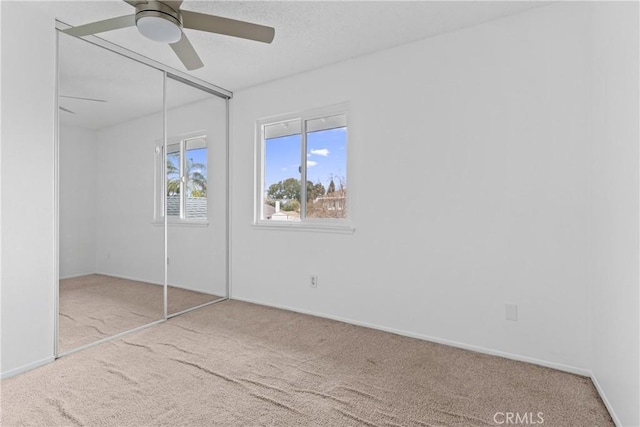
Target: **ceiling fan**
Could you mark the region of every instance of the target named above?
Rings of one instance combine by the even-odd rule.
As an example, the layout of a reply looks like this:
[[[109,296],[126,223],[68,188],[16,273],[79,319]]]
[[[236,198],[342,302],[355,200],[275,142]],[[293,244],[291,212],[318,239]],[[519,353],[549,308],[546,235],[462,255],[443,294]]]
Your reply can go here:
[[[188,71],[200,68],[204,65],[182,29],[191,29],[232,36],[271,44],[275,35],[274,28],[252,23],[211,15],[188,11],[179,9],[183,0],[123,0],[135,8],[135,14],[127,15],[95,22],[63,30],[67,34],[80,37],[132,26],[136,26],[141,34],[152,40],[169,44]]]
[[[89,101],[103,103],[108,102],[105,100],[99,99],[74,96],[66,95],[59,95],[60,98],[64,98],[73,99],[84,101]],[[71,114],[76,114],[75,112],[66,108],[62,106],[58,106],[60,110]]]

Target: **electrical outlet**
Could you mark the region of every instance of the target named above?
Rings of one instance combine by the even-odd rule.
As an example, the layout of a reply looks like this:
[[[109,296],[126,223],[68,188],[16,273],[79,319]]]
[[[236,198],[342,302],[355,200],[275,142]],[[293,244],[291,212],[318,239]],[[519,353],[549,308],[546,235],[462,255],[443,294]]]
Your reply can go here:
[[[317,288],[318,284],[318,280],[317,275],[311,275],[310,278],[309,286],[312,288]]]
[[[506,320],[517,321],[518,319],[517,309],[517,305],[515,304],[505,304],[505,316]]]

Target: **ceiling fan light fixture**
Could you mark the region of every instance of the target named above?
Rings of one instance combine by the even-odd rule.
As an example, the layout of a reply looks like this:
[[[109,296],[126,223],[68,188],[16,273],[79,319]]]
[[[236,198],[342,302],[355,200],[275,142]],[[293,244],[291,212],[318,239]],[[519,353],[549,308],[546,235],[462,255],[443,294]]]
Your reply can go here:
[[[135,14],[111,18],[65,29],[61,32],[77,37],[82,37],[118,29],[136,26],[141,34],[153,41],[169,44],[172,49],[187,70],[194,70],[205,66],[182,29],[184,28],[269,43],[273,41],[275,33],[274,28],[248,22],[212,15],[190,11],[181,10],[182,0],[123,0],[128,4],[135,7]]]
[[[179,24],[175,22],[168,16],[159,16],[151,14],[144,14],[140,13],[144,16],[136,16],[136,25],[140,33],[151,40],[164,43],[176,43],[182,38],[182,31]]]

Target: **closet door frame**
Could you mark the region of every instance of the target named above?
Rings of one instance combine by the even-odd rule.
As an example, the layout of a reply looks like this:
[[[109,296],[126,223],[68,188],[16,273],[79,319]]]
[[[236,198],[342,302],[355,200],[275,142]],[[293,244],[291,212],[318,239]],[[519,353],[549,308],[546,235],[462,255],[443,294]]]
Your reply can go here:
[[[169,147],[179,143],[182,148],[183,141],[206,132],[211,138],[211,144],[207,143],[207,150],[214,153],[208,159],[213,170],[223,170],[224,174],[214,179],[209,188],[212,192],[208,197],[225,203],[224,208],[224,215],[217,213],[217,206],[213,213],[210,205],[207,219],[201,224],[196,224],[196,227],[206,227],[207,232],[212,230],[216,240],[215,245],[224,255],[220,258],[213,256],[221,261],[215,276],[209,278],[218,285],[215,292],[210,295],[215,299],[184,308],[173,311],[169,310],[171,299],[169,292],[171,274],[169,262],[165,264],[165,285],[166,309],[165,318],[169,319],[206,306],[227,300],[230,295],[230,244],[229,240],[230,220],[229,202],[230,198],[229,183],[230,178],[229,109],[229,99],[224,99],[224,104],[216,104],[220,111],[206,113],[206,121],[200,122],[195,128],[179,126],[172,118],[169,107],[172,103],[170,98],[184,89],[193,89],[200,90],[210,95],[214,94],[196,85],[166,71],[164,83],[164,96],[165,104],[163,153],[170,153]],[[187,218],[171,219],[165,214],[163,218],[165,226],[165,247],[167,259],[176,257],[176,252],[170,253],[171,249],[175,250],[172,241],[180,231],[192,231],[193,224]],[[224,132],[209,134],[207,132],[224,127]],[[214,142],[221,141],[224,143],[220,146]],[[217,96],[216,102],[220,101],[221,97]],[[166,209],[166,201],[161,208]],[[216,154],[217,149],[224,150]],[[166,187],[162,193],[167,194]],[[206,100],[214,100],[210,97]],[[177,281],[174,276],[172,280]],[[181,162],[185,160],[181,157]]]
[[[168,231],[167,216],[164,214],[164,265],[163,318],[149,323],[79,347],[62,353],[59,352],[59,250],[60,241],[59,234],[60,206],[59,202],[60,192],[60,158],[59,135],[60,131],[59,116],[59,99],[58,95],[59,79],[59,66],[60,32],[72,27],[56,19],[55,24],[56,31],[55,46],[55,101],[54,168],[54,303],[53,314],[54,336],[53,351],[55,359],[71,354],[149,327],[166,321],[168,318],[223,301],[230,297],[230,231],[229,180],[230,176],[229,165],[230,158],[229,151],[230,146],[229,139],[229,102],[233,96],[232,92],[134,52],[96,36],[87,36],[80,38],[84,41],[155,69],[163,72],[163,142],[166,151],[167,141],[167,80],[172,79],[186,84],[221,98],[225,101],[226,106],[225,175],[225,220],[226,228],[224,237],[226,241],[225,262],[225,272],[226,294],[225,298],[218,299],[180,312],[173,315],[167,313],[168,307],[167,295],[168,275],[167,256],[168,252],[167,237]]]

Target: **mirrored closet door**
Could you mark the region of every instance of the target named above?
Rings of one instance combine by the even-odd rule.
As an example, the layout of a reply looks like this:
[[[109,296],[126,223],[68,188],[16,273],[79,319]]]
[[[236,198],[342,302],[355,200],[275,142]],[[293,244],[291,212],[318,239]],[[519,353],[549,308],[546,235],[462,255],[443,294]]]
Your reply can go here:
[[[227,102],[228,92],[98,39],[91,42],[58,32],[58,158],[57,162],[59,270],[57,341],[56,355],[61,356],[187,311],[225,299],[228,295],[228,222],[227,209],[228,169]]]
[[[164,231],[162,222],[154,225],[153,210],[157,187],[154,177],[154,145],[163,139],[163,72],[63,33],[59,33],[59,111],[58,158],[59,226],[59,286],[58,355],[164,318]]]
[[[167,251],[168,315],[170,316],[201,305],[225,298],[227,294],[226,285],[227,246],[226,231],[227,189],[226,168],[227,161],[226,144],[226,129],[227,123],[226,100],[193,86],[169,77],[166,81],[167,127],[167,136],[165,156],[166,202],[165,209],[167,224]]]

